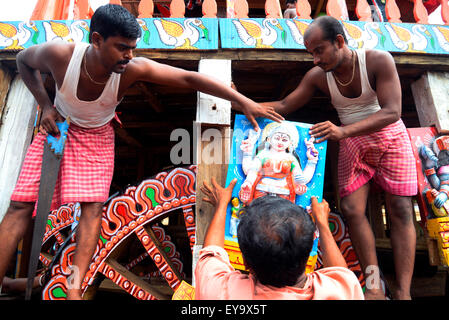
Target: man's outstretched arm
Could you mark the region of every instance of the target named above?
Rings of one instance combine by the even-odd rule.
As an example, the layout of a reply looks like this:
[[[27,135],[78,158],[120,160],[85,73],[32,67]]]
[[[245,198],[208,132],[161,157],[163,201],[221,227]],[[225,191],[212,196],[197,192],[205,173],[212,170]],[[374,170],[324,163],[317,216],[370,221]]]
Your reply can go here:
[[[239,92],[224,84],[219,80],[213,77],[193,71],[189,71],[163,64],[144,58],[133,58],[132,72],[136,74],[134,81],[146,81],[176,87],[189,88],[222,98],[230,101],[235,109],[244,113],[256,129],[259,128],[255,119],[257,117],[264,117],[278,122],[283,120],[283,117],[278,114],[273,108],[266,108],[241,94]]]
[[[347,264],[338,247],[329,228],[329,224],[328,220],[330,211],[328,203],[324,199],[320,204],[316,198],[317,197],[312,197],[312,214],[315,220],[316,225],[319,231],[320,243],[320,248],[322,253],[323,263],[323,267],[334,267],[338,266],[347,268]]]

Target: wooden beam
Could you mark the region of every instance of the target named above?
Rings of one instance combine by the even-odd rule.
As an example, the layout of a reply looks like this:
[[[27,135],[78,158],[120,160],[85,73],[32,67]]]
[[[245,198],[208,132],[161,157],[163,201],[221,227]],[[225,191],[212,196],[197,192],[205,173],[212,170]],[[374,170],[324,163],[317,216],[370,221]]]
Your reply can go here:
[[[119,137],[123,140],[128,144],[135,147],[140,148],[144,148],[144,147],[140,141],[130,135],[125,129],[121,128],[116,128],[115,130],[118,137]]]
[[[449,95],[449,73],[430,72],[426,72],[420,79],[411,84],[412,91],[416,106],[416,108],[421,126],[426,127],[431,126],[435,126],[439,132],[446,130],[449,130],[449,115],[447,105],[448,107]]]
[[[162,106],[159,100],[155,94],[148,88],[147,84],[138,81],[137,86],[141,91],[147,99],[148,102],[153,109],[157,112],[162,112],[164,108]]]
[[[194,148],[194,162],[198,167],[197,171],[196,206],[195,220],[196,222],[196,240],[193,250],[192,268],[194,273],[199,251],[204,243],[204,237],[214,213],[214,208],[202,200],[204,196],[199,188],[205,180],[209,182],[213,176],[220,185],[224,185],[226,180],[227,167],[226,163],[230,153],[230,111],[231,107],[230,102],[213,96],[200,94],[197,104],[197,117],[194,126],[193,142]],[[214,74],[228,85],[231,86],[231,61],[213,60],[208,61],[200,61],[199,72],[207,74]],[[217,133],[214,140],[208,138],[208,133]],[[212,162],[210,151],[211,146],[215,146]]]

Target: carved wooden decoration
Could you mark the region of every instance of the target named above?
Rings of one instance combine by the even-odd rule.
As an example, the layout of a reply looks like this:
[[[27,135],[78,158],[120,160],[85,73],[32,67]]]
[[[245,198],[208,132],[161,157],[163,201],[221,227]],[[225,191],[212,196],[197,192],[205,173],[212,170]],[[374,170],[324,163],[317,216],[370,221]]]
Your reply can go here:
[[[339,20],[348,20],[348,13],[346,4],[345,0],[330,0],[327,2],[326,9],[327,15],[331,16]]]
[[[87,0],[76,0],[74,5],[74,9],[73,11],[75,20],[82,19],[89,19],[89,1]]]
[[[387,18],[390,23],[400,23],[402,22],[400,18],[401,17],[399,8],[398,7],[395,1],[396,0],[386,0],[386,3],[385,10]]]
[[[448,1],[444,0],[439,0],[439,2],[441,6],[441,13],[442,19],[446,25],[449,25],[449,6]]]
[[[299,19],[312,19],[311,14],[311,8],[310,4],[308,0],[298,0],[296,6],[296,12],[298,16]]]
[[[371,13],[371,9],[369,5],[366,0],[357,0],[356,9],[355,7],[355,12],[360,22],[361,21],[371,22],[373,21]]]
[[[423,1],[421,0],[414,0],[414,7],[413,12],[415,20],[418,23],[424,24],[428,24],[428,14],[426,9],[423,4]]]
[[[138,18],[151,18],[153,17],[154,9],[154,4],[152,0],[141,0],[138,7],[138,11],[139,13]]]
[[[202,5],[202,9],[203,17],[206,18],[216,18],[217,16],[217,4],[215,0],[204,0]]]
[[[172,0],[170,4],[170,17],[173,18],[183,18],[185,13],[185,4],[183,0]]]
[[[282,18],[282,11],[279,2],[279,0],[266,0],[265,3],[265,9],[266,17],[269,18]]]
[[[338,3],[338,0],[330,0],[327,2],[326,11],[328,15],[340,20],[341,13],[341,9]]]
[[[249,7],[247,1],[245,0],[233,0],[234,4],[235,18],[248,18]]]
[[[140,300],[170,299],[172,294],[179,286],[185,275],[180,255],[170,237],[157,223],[173,212],[180,212],[184,219],[191,250],[195,241],[195,223],[192,209],[196,200],[195,184],[196,180],[196,166],[191,166],[160,173],[153,178],[142,181],[139,185],[130,187],[122,194],[111,199],[104,207],[100,235],[95,252],[81,288],[85,296],[89,295],[89,289],[94,290],[93,281],[97,274],[101,273],[111,280],[129,294]],[[68,204],[50,213],[43,243],[43,253],[39,259],[48,267],[52,259],[52,254],[63,244],[64,236],[68,232],[63,228],[71,227],[75,220],[75,204]],[[70,274],[76,243],[74,237],[70,236],[70,242],[62,248],[61,254],[56,258],[50,272],[50,280],[43,289],[42,296],[43,300],[64,300],[66,296],[67,278]],[[126,252],[119,246],[127,241],[134,241],[129,247],[139,247],[140,251],[126,263],[123,257],[119,259],[120,252]],[[171,294],[160,288],[160,284],[155,286],[144,279],[158,276],[166,281]],[[155,269],[135,268],[143,259],[151,259]]]

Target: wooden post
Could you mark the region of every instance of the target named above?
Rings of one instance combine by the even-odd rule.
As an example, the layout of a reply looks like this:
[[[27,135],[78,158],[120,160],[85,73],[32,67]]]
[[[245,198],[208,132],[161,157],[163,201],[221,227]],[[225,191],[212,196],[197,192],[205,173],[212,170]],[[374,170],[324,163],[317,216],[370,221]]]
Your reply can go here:
[[[443,130],[449,130],[449,114],[447,106],[449,99],[449,73],[433,72],[426,72],[420,79],[412,83],[411,87],[416,107],[420,125],[424,127],[435,126],[440,133]]]
[[[204,242],[204,237],[213,215],[213,208],[210,204],[203,202],[203,195],[199,187],[206,181],[210,182],[211,178],[214,177],[220,185],[224,185],[226,181],[227,166],[230,150],[230,114],[231,106],[230,102],[204,93],[198,93],[197,111],[196,120],[194,124],[194,163],[197,164],[196,193],[196,241],[193,250],[193,256],[192,267],[194,272],[198,256],[198,254],[202,247]],[[200,60],[198,72],[217,77],[227,85],[231,86],[231,61],[214,59],[212,60]]]
[[[8,95],[2,119],[2,124],[0,128],[0,178],[0,212],[0,222],[8,208],[12,192],[17,180],[21,167],[24,158],[32,136],[37,106],[36,101],[19,76],[16,76],[11,85]]]
[[[1,121],[3,113],[4,107],[5,109],[7,95],[10,88],[10,86],[12,78],[11,74],[6,68],[2,68],[1,62],[0,64],[0,127],[1,125]]]
[[[185,4],[183,0],[172,0],[170,4],[170,17],[173,18],[183,18],[185,14]]]

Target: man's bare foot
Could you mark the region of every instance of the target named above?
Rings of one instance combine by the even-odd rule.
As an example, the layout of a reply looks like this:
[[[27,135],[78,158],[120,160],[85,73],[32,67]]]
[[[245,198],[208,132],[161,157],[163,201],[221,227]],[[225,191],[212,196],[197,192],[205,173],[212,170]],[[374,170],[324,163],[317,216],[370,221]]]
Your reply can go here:
[[[81,290],[79,289],[68,289],[67,292],[67,300],[83,300],[81,294]]]
[[[364,294],[365,298],[365,300],[387,300],[383,291],[379,289],[375,290],[369,290],[367,289]]]

